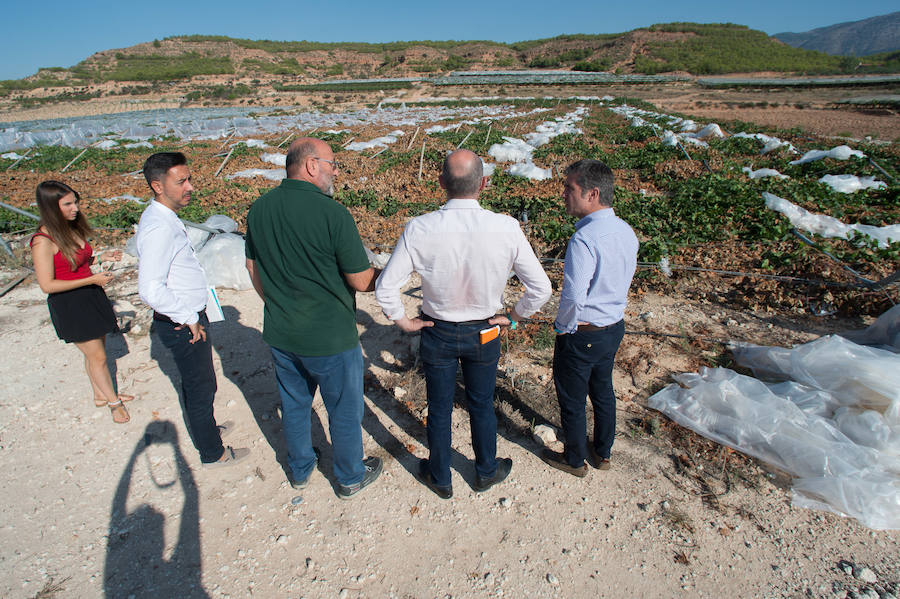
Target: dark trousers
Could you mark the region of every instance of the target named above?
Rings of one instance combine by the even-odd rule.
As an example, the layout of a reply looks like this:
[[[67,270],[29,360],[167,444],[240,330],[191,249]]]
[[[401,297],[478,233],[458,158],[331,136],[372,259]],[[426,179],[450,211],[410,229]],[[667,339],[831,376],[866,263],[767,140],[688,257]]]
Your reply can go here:
[[[500,355],[500,337],[485,344],[480,343],[479,331],[490,326],[486,321],[471,323],[452,323],[435,320],[434,327],[422,328],[420,350],[426,382],[428,413],[426,427],[429,450],[429,468],[434,484],[445,487],[451,485],[450,465],[451,459],[451,419],[457,372],[461,364],[469,415],[476,474],[483,478],[493,477],[497,470],[496,451],[497,422],[493,404],[497,366]]]
[[[558,335],[555,342],[553,364],[554,382],[560,407],[565,459],[572,466],[579,467],[585,463],[587,453],[585,401],[588,396],[592,402],[594,421],[594,449],[601,458],[609,458],[615,431],[616,399],[613,388],[612,377],[615,356],[624,335],[624,320],[600,331],[580,331],[570,334]]]
[[[154,318],[153,327],[165,347],[171,351],[181,377],[183,409],[189,433],[203,463],[215,462],[223,455],[224,449],[214,416],[213,409],[214,398],[217,387],[211,352],[212,344],[208,329],[209,323],[205,314],[201,314],[199,323],[208,331],[206,341],[199,340],[191,345],[192,334],[187,326],[183,326],[180,330],[176,330],[176,325],[170,321]]]

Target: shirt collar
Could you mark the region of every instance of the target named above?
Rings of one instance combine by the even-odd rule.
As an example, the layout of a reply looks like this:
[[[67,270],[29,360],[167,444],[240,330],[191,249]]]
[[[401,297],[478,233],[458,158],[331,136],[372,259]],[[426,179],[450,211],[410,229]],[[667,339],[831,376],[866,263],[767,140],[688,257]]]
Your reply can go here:
[[[280,186],[285,188],[308,191],[314,191],[324,195],[320,189],[312,183],[303,180],[288,178],[284,178],[281,182]]]
[[[576,223],[576,230],[594,221],[614,216],[614,211],[612,207],[607,208],[602,208],[591,213],[585,216]]]
[[[167,206],[155,199],[151,200],[151,206],[155,207],[154,209],[159,212],[167,218],[178,220],[177,213]]]
[[[481,209],[477,199],[468,199],[456,198],[447,200],[441,208],[442,210],[447,209],[451,210],[466,209],[470,210]]]

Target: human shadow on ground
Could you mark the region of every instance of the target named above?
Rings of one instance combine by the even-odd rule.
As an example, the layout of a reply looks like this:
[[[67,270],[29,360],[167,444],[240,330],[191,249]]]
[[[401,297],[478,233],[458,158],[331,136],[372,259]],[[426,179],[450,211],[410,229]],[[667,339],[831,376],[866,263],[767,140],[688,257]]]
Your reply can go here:
[[[410,436],[424,448],[427,457],[427,437],[425,425],[404,403],[394,399],[393,390],[386,389],[376,375],[370,372],[370,367],[374,365],[392,372],[406,371],[407,366],[386,362],[382,356],[382,350],[396,353],[398,347],[409,346],[409,337],[393,325],[385,325],[375,322],[370,315],[362,311],[357,311],[357,321],[366,328],[359,338],[365,354],[364,364],[366,397]],[[363,426],[376,442],[415,478],[417,474],[419,459],[405,443],[399,439],[384,426],[366,405],[363,421]],[[474,465],[466,456],[451,447],[451,468],[459,473],[467,484],[474,487],[475,481]],[[458,405],[460,398],[458,392],[453,402]]]
[[[286,444],[284,440],[281,413],[281,401],[274,372],[269,344],[264,341],[260,330],[240,323],[240,311],[232,306],[223,304],[222,309],[226,320],[212,324],[213,345],[220,358],[223,374],[239,389],[252,413],[258,428],[274,453],[277,461],[286,476],[290,474]],[[315,421],[312,429],[316,433]]]
[[[200,542],[198,488],[179,446],[177,430],[171,421],[153,421],[147,425],[143,438],[137,443],[117,486],[112,503],[103,581],[106,598],[136,598],[178,597],[189,599],[207,599],[209,595],[202,586],[202,559]],[[158,497],[163,505],[172,505],[172,493],[180,493],[183,497],[176,542],[167,560],[164,527],[166,510],[145,502],[129,512],[128,501],[133,482],[139,489],[150,488],[141,497]]]
[[[117,360],[125,356],[129,353],[129,349],[126,337],[123,333],[114,333],[106,335],[105,340],[105,349],[107,365],[114,385],[114,390],[118,393],[128,393],[128,388],[132,385],[131,381],[118,381],[118,375]]]

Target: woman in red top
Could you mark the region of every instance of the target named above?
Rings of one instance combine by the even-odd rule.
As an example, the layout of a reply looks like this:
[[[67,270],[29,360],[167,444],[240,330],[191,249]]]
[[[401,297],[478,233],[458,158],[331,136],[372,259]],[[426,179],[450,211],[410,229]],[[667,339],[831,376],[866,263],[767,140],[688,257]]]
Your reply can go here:
[[[97,407],[109,406],[115,423],[126,423],[131,418],[122,403],[134,397],[116,393],[107,364],[105,345],[105,334],[118,331],[115,315],[102,286],[114,279],[110,272],[91,273],[92,250],[87,238],[92,231],[86,219],[79,209],[80,196],[70,186],[57,181],[44,181],[37,186],[36,197],[41,219],[38,229],[31,240],[34,268],[37,280],[42,290],[48,294],[48,305],[52,322],[60,339],[75,344],[85,357],[85,367],[93,388],[94,402]],[[119,250],[102,255],[100,260],[117,260],[122,257]]]

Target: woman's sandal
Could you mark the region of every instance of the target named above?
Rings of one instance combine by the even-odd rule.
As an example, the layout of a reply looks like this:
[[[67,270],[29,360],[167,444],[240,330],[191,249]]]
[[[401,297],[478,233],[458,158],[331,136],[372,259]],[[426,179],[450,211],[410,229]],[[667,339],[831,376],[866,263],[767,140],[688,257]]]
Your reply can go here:
[[[99,408],[110,406],[108,400],[104,399],[99,399],[95,397],[94,400],[94,405]],[[117,397],[120,401],[129,402],[134,400],[136,396],[125,394],[118,394]]]
[[[116,401],[107,403],[107,407],[109,407],[114,423],[123,424],[130,421],[130,416],[123,406],[121,398]],[[124,414],[124,419],[122,415],[122,414]]]

